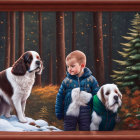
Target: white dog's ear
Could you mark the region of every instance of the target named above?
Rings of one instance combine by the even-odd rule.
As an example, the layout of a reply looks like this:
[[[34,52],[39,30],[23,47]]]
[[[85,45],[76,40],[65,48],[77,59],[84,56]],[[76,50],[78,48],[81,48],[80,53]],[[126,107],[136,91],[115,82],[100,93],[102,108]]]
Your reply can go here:
[[[119,89],[117,87],[117,92],[119,97],[121,98],[119,99],[122,99],[122,95]]]
[[[103,104],[105,104],[105,99],[104,92],[104,88],[102,86],[100,89],[101,99]]]

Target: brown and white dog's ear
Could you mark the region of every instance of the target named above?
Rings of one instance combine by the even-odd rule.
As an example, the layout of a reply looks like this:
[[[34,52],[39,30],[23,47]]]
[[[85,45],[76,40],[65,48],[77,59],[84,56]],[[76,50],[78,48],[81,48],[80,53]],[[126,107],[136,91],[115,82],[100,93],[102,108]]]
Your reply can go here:
[[[26,73],[26,68],[25,63],[23,57],[20,57],[14,64],[11,71],[14,75],[22,76],[23,75]]]
[[[102,103],[105,105],[105,100],[104,93],[104,89],[105,88],[101,87],[100,91]]]

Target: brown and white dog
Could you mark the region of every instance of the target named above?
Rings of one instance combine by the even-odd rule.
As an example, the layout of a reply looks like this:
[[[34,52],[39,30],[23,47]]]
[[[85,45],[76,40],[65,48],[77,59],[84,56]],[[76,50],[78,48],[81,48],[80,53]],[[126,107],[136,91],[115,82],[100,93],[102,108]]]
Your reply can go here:
[[[106,84],[102,86],[97,93],[98,94],[93,97],[93,107],[92,118],[90,128],[90,130],[97,130],[104,131],[113,130],[113,129],[115,125],[118,108],[121,106],[122,103],[121,98],[122,100],[122,95],[118,88],[115,84]]]
[[[8,68],[0,73],[0,115],[6,115],[4,116],[9,117],[11,116],[10,113],[12,111],[13,107],[16,111],[19,121],[24,123],[27,122],[24,112],[25,112],[26,101],[29,96],[31,92],[32,87],[35,81],[35,73],[42,74],[43,64],[40,57],[38,53],[34,51],[26,51],[13,65],[13,66]]]

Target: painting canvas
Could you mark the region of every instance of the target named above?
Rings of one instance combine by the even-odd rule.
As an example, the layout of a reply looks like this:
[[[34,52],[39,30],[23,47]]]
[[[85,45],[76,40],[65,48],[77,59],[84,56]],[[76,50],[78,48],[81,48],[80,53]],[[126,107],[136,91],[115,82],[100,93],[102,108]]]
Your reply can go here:
[[[25,111],[26,116],[31,120],[30,127],[32,126],[36,129],[26,129],[24,130],[20,128],[14,130],[21,131],[63,131],[63,120],[57,120],[55,113],[55,108],[56,96],[60,87],[60,85],[66,75],[67,68],[65,62],[65,57],[71,52],[75,50],[79,50],[85,53],[87,60],[86,68],[87,66],[96,78],[100,86],[109,83],[115,83],[119,88],[123,96],[122,101],[122,105],[118,113],[118,121],[114,130],[140,130],[140,102],[139,104],[140,96],[140,47],[140,14],[138,11],[128,12],[80,12],[50,12],[46,11],[40,12],[36,11],[28,12],[2,12],[1,10],[0,15],[0,72],[12,66],[17,59],[26,51],[35,51],[39,53],[43,62],[44,68],[41,76],[37,76],[30,96],[27,100],[27,103]],[[12,130],[17,127],[12,123],[16,119],[14,115],[10,120],[1,115],[1,125],[3,125],[2,119],[11,125],[13,125]],[[47,128],[41,129],[34,124],[35,119],[37,123],[40,120],[45,120],[42,122]],[[0,130],[1,131],[7,131],[3,126]],[[21,127],[19,123],[19,127]]]

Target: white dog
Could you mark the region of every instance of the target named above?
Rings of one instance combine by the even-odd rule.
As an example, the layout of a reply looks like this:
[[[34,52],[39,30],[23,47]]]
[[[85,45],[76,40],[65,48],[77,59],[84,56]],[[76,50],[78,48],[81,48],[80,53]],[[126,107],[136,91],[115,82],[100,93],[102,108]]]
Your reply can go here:
[[[17,60],[13,66],[8,68],[0,73],[0,115],[6,115],[4,116],[9,117],[11,116],[10,113],[14,108],[18,117],[19,121],[24,123],[27,122],[24,112],[25,112],[26,101],[29,96],[31,92],[31,90],[35,80],[35,73],[41,74],[42,72],[43,66],[42,62],[38,53],[34,51],[30,51],[26,52]]]
[[[122,95],[119,90],[117,86],[114,84],[105,84],[107,85],[103,85],[97,93],[98,94],[93,97],[93,108],[91,124],[90,126],[90,130],[99,130],[104,131],[109,130],[113,130],[113,129],[115,125],[118,108],[121,106],[122,100],[121,102],[122,96]]]
[[[84,91],[80,91],[80,88],[74,88],[72,91],[71,95],[72,101],[72,103],[70,104],[66,113],[66,115],[69,115],[77,117],[79,115],[80,107],[81,106],[86,106],[86,105],[90,100],[92,97],[92,95],[91,94]]]

